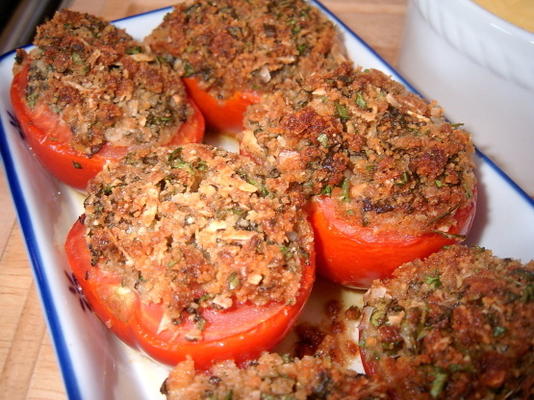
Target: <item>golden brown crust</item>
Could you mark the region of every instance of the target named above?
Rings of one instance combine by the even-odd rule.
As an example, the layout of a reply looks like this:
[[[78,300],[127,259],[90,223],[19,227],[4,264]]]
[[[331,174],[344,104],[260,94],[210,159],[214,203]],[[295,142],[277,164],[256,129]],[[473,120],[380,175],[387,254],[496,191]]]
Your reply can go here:
[[[108,142],[118,146],[131,146],[149,144],[165,144],[193,111],[187,102],[185,91],[180,80],[165,63],[159,62],[156,57],[145,53],[143,47],[125,32],[102,20],[92,16],[67,10],[57,12],[53,19],[39,27],[34,43],[38,47],[25,55],[22,50],[17,53],[17,62],[29,62],[28,86],[26,90],[27,104],[32,108],[38,103],[45,103],[52,113],[56,113],[72,130],[71,143],[74,149],[89,155],[96,153]],[[14,72],[21,70],[19,65]]]
[[[173,12],[165,16],[163,23],[150,34],[145,40],[153,52],[162,56],[174,64],[176,70],[184,77],[192,76],[198,79],[203,87],[219,98],[227,98],[237,91],[269,91],[293,84],[314,71],[332,66],[337,59],[346,58],[341,55],[341,45],[333,25],[318,10],[302,0],[247,0],[222,0],[218,1],[202,0],[193,2],[189,1],[177,5]]]
[[[515,260],[497,258],[484,249],[452,246],[423,260],[405,264],[395,271],[392,278],[383,282],[376,281],[366,295],[366,305],[361,340],[364,357],[377,374],[393,389],[398,399],[446,399],[459,398],[482,399],[528,399],[533,389],[532,373],[534,366],[534,261],[524,265]]]
[[[168,400],[186,399],[197,400],[204,399],[261,400],[272,399],[303,400],[308,399],[343,400],[386,399],[385,391],[381,384],[355,372],[342,368],[328,358],[319,358],[307,356],[300,359],[265,353],[256,361],[251,362],[241,370],[231,361],[217,364],[207,373],[195,373],[192,361],[182,362],[172,371],[162,388]]]
[[[473,159],[474,147],[467,133],[443,119],[441,109],[432,103],[428,104],[382,73],[376,70],[354,70],[350,64],[343,64],[336,72],[312,75],[300,89],[264,96],[261,103],[250,107],[245,118],[246,129],[241,146],[241,151],[268,165],[274,170],[284,175],[284,179],[301,184],[308,196],[324,194],[338,200],[338,212],[357,225],[370,226],[388,231],[399,231],[417,233],[435,230],[446,232],[455,222],[454,212],[472,202],[475,189],[475,180]]]
[[[172,318],[178,318],[190,308],[209,307],[225,310],[237,303],[267,304],[271,302],[292,304],[300,287],[303,268],[309,268],[312,236],[309,225],[300,208],[299,195],[292,196],[278,190],[256,165],[234,154],[205,145],[187,145],[174,149],[143,150],[128,156],[117,165],[109,165],[91,182],[85,204],[88,247],[91,251],[93,264],[99,268],[121,274],[124,286],[136,291],[145,301],[164,302]]]

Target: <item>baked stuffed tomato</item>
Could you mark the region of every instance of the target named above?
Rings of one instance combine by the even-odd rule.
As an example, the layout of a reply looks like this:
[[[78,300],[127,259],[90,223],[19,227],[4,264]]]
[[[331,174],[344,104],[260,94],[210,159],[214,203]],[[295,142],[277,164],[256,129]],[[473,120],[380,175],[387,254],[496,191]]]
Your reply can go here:
[[[36,48],[28,54],[23,50],[17,51],[11,94],[12,105],[30,146],[46,169],[62,181],[76,188],[85,189],[88,180],[101,170],[105,161],[120,158],[133,148],[157,145],[173,145],[201,141],[204,133],[204,118],[188,96],[180,80],[165,63],[159,62],[156,57],[146,54],[142,46],[123,31],[100,19],[84,14],[64,10],[57,13],[52,20],[39,27],[35,41]]]
[[[301,212],[301,195],[280,189],[254,163],[222,150],[199,144],[190,144],[174,149],[141,150],[127,155],[117,164],[107,164],[89,185],[84,214],[74,225],[67,237],[65,248],[71,268],[95,312],[106,325],[128,344],[139,347],[159,361],[173,365],[190,355],[198,368],[207,368],[212,362],[229,359],[240,362],[257,356],[277,343],[285,334],[299,313],[309,295],[314,279],[313,233],[307,219]]]
[[[167,60],[183,77],[189,92],[203,112],[209,125],[217,130],[236,133],[242,130],[243,113],[249,105],[257,102],[261,94],[285,86],[297,84],[302,78],[316,71],[329,68],[339,59],[344,58],[337,34],[332,24],[316,9],[303,0],[280,1],[260,0],[224,0],[215,2],[206,0],[180,3],[145,40],[154,53]]]
[[[387,277],[397,267],[405,262],[428,255],[446,245],[462,240],[470,227],[475,213],[476,183],[472,158],[474,150],[468,133],[445,121],[438,106],[425,102],[377,70],[355,70],[347,63],[333,73],[312,76],[301,88],[267,96],[258,104],[251,107],[247,113],[241,151],[271,169],[271,175],[300,186],[310,200],[309,207],[315,234],[319,272],[334,281],[349,286],[368,287],[374,279]]]
[[[402,400],[459,399],[530,399],[533,392],[532,368],[534,364],[533,340],[534,334],[534,303],[532,293],[534,278],[534,260],[524,266],[517,260],[497,258],[485,249],[455,245],[434,254],[425,259],[406,264],[395,271],[391,279],[375,282],[365,296],[364,314],[360,330],[360,352],[367,373],[383,380],[392,392],[391,398]]]

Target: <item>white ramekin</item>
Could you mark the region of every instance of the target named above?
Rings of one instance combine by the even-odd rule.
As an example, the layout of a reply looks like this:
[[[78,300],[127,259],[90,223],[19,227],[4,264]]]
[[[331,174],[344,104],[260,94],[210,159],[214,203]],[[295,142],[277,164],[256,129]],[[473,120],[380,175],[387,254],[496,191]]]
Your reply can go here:
[[[520,28],[501,19],[469,0],[409,0],[406,27],[399,62],[399,69],[423,95],[430,99],[436,99],[445,109],[447,116],[455,122],[463,122],[466,129],[472,133],[477,147],[499,165],[530,195],[534,197],[534,34]]]

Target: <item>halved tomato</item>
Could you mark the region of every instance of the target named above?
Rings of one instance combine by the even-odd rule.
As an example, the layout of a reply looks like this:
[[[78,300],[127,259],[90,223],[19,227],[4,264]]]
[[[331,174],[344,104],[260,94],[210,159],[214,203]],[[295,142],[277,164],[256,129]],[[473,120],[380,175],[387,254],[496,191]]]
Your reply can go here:
[[[198,80],[193,77],[183,78],[183,81],[188,90],[189,94],[197,104],[206,119],[207,124],[217,131],[226,133],[237,134],[243,130],[243,117],[247,107],[258,102],[261,98],[256,92],[246,91],[237,92],[227,99],[223,101],[217,99],[208,92],[200,87]]]
[[[187,333],[195,327],[194,322],[187,320],[177,325],[166,320],[163,305],[154,303],[143,303],[134,291],[121,286],[119,277],[92,266],[90,255],[85,238],[85,228],[82,217],[74,225],[68,235],[65,246],[68,261],[87,299],[100,319],[125,342],[132,346],[138,346],[155,359],[168,364],[175,364],[190,356],[195,362],[196,368],[205,369],[218,361],[232,359],[238,363],[257,357],[263,352],[275,346],[285,335],[303,307],[312,289],[315,273],[314,251],[310,247],[310,262],[303,270],[301,285],[294,304],[289,305],[273,302],[265,306],[258,306],[247,304],[238,304],[225,311],[217,311],[208,308],[200,313],[205,323],[201,339],[188,338]]]
[[[15,75],[11,87],[11,100],[13,108],[29,145],[45,168],[60,180],[78,189],[85,189],[88,181],[100,171],[106,161],[119,159],[129,151],[128,147],[105,144],[102,149],[92,156],[88,156],[73,149],[69,144],[72,132],[68,125],[64,122],[43,103],[37,103],[33,109],[27,105],[25,93],[28,80],[28,65]],[[205,128],[204,118],[194,102],[189,100],[190,104],[194,111],[190,118],[182,125],[167,145],[176,145],[202,141]]]
[[[450,228],[448,232],[424,232],[419,235],[410,235],[393,231],[383,231],[374,227],[365,227],[354,223],[354,219],[350,219],[338,212],[335,199],[325,196],[316,196],[311,201],[310,208],[311,220],[315,235],[317,257],[318,273],[335,282],[351,287],[366,288],[370,286],[373,280],[389,277],[394,269],[406,262],[425,257],[447,245],[457,243],[461,237],[467,234],[473,222],[476,208],[476,190],[471,200],[465,207],[456,210],[454,217],[456,224]]]

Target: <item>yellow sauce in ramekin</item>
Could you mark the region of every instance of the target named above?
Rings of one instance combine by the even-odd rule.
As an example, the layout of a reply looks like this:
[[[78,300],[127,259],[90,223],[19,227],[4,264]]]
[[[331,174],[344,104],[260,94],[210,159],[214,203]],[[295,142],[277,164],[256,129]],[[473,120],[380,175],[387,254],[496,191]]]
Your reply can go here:
[[[511,23],[531,32],[534,32],[534,0],[471,0],[473,1],[497,16]]]

